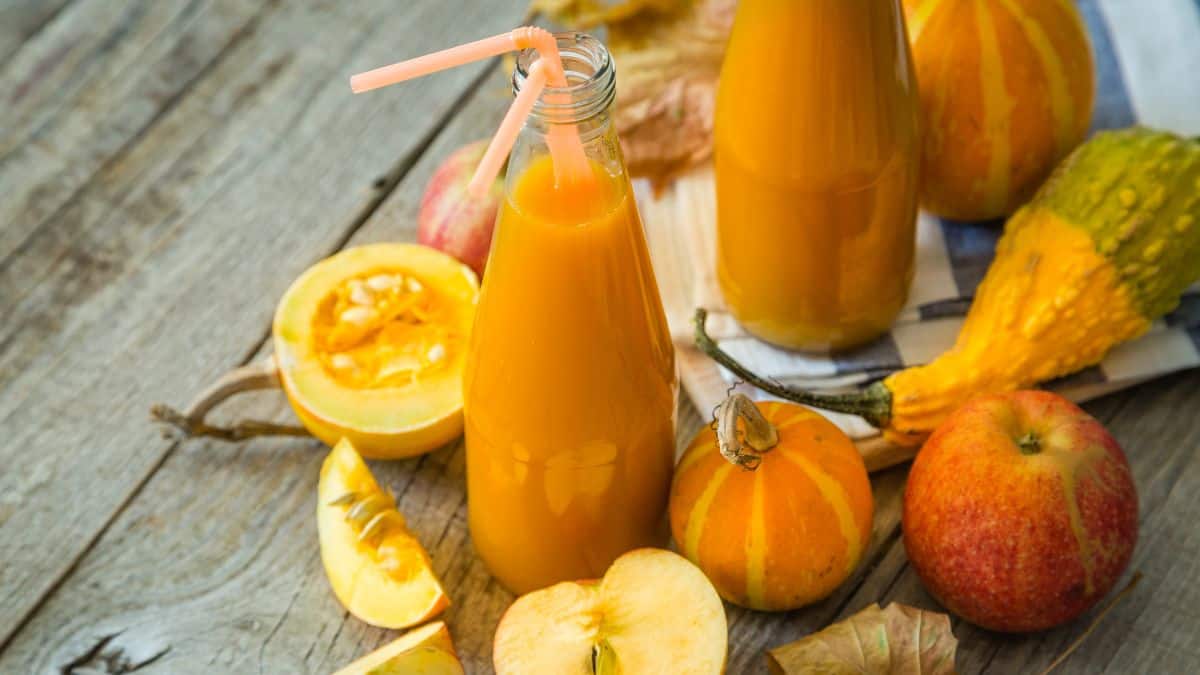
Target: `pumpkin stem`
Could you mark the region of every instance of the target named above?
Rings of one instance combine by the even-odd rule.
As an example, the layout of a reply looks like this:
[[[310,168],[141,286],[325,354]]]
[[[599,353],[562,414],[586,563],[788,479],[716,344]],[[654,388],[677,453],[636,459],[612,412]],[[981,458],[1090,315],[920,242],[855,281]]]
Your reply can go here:
[[[744,394],[734,393],[718,406],[716,412],[718,445],[722,456],[730,462],[749,470],[755,470],[761,462],[761,455],[774,447],[779,442],[778,431],[762,414],[754,403]],[[739,433],[737,422],[739,417],[744,421],[744,433]]]
[[[229,441],[239,441],[256,436],[295,436],[306,437],[312,435],[302,426],[284,425],[262,420],[243,420],[231,426],[216,426],[207,423],[206,416],[216,406],[230,397],[245,391],[268,389],[276,389],[281,386],[277,368],[273,358],[267,360],[242,366],[224,375],[199,395],[189,408],[182,412],[164,404],[156,404],[151,407],[151,417],[161,423],[175,428],[186,437],[211,437]]]
[[[843,394],[818,394],[788,387],[777,382],[758,376],[721,349],[705,330],[707,311],[698,307],[693,318],[695,330],[694,340],[697,348],[738,377],[766,392],[787,400],[832,411],[857,415],[879,429],[887,426],[891,412],[891,391],[881,382],[877,382],[858,392]]]

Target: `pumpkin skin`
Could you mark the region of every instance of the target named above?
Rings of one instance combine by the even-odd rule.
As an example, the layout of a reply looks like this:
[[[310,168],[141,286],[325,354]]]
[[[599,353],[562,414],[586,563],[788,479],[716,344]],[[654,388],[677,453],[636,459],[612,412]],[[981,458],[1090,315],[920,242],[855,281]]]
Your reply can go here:
[[[723,598],[737,605],[758,610],[779,611],[797,608],[824,599],[851,574],[862,558],[872,531],[873,499],[865,464],[850,439],[827,419],[802,406],[778,402],[756,402],[755,407],[779,433],[778,444],[762,454],[757,468],[750,470],[731,463],[721,455],[715,430],[707,427],[698,434],[680,459],[673,481],[669,511],[672,534],[681,552],[704,571]]]
[[[920,94],[923,138],[922,161],[922,205],[929,211],[948,218],[972,221],[1004,217],[1029,200],[1057,163],[1085,138],[1093,112],[1095,71],[1085,25],[1071,0],[904,0]]]

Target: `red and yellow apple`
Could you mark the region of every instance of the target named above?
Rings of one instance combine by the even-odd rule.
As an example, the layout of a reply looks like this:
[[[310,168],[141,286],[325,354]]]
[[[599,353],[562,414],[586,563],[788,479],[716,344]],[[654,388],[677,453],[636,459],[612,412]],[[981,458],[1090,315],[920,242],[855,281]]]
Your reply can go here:
[[[1138,528],[1138,498],[1129,466],[1120,446],[1097,420],[1061,396],[1041,391],[1024,391],[978,397],[954,412],[927,441],[912,465],[904,497],[903,534],[909,560],[931,594],[952,612],[981,627],[1002,632],[1022,632],[1048,629],[1078,616],[1106,595],[1126,569],[1134,550]]]
[[[485,199],[477,199],[468,194],[467,187],[488,145],[487,139],[465,145],[448,156],[432,175],[422,199],[418,217],[417,241],[450,255],[473,269],[478,275],[482,276],[489,251],[498,210],[503,198],[504,172],[496,179]]]
[[[636,549],[616,559],[601,580],[560,583],[519,597],[505,613],[495,633],[493,659],[496,675],[552,673],[556,675],[607,675],[643,673],[670,673],[674,675],[715,675],[723,671],[727,645],[727,629],[723,605],[712,585],[698,568],[678,554],[659,549]]]

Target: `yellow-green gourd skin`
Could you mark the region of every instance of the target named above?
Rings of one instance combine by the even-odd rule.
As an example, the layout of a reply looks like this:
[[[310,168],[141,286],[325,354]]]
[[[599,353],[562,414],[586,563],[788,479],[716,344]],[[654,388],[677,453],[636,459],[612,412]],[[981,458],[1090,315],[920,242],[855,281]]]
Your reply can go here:
[[[1125,287],[1132,293],[1142,315],[1151,321],[1175,309],[1184,290],[1200,276],[1200,180],[1200,139],[1186,139],[1142,128],[1100,133],[1062,164],[1032,204],[1043,206],[1090,234],[1099,252],[1114,264]]]
[[[1032,200],[1008,220],[993,263],[979,288],[954,347],[927,365],[899,372],[863,393],[867,397],[890,397],[890,414],[875,420],[890,440],[904,444],[919,444],[956,407],[976,394],[1024,388],[1098,363],[1112,346],[1146,332],[1152,321],[1175,308],[1183,291],[1200,277],[1200,141],[1142,128],[1100,133],[1065,160]]]

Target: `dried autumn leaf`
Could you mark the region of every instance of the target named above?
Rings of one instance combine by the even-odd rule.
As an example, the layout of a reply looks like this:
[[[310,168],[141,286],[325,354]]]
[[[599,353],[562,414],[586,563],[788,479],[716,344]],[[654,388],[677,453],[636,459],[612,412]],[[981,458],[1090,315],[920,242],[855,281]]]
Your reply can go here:
[[[633,176],[648,177],[660,184],[680,172],[711,157],[716,86],[737,0],[632,0],[610,4],[593,0],[539,0],[538,4],[554,19],[575,27],[584,27],[578,17],[601,17],[608,30],[608,45],[618,65],[616,110],[613,119],[621,139],[627,166]],[[601,13],[583,11],[582,6],[605,6]],[[557,12],[548,8],[554,5],[563,9]]]
[[[863,673],[878,675],[928,675],[953,674],[957,641],[952,633],[949,616],[893,603],[882,610],[875,604],[844,620],[797,641],[769,651],[767,657],[769,669],[775,675],[783,675],[803,673],[813,675],[857,675]]]

